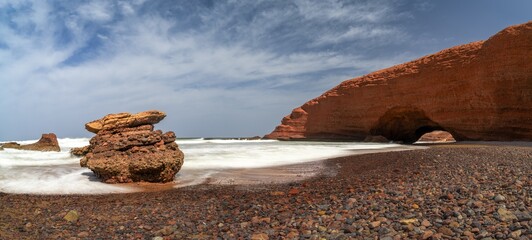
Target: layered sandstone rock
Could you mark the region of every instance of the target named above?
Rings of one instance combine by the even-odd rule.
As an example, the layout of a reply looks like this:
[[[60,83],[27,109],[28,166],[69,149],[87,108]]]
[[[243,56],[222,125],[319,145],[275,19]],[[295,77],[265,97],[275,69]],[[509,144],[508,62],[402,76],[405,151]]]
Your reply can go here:
[[[60,147],[55,134],[53,133],[49,133],[47,134],[42,134],[41,138],[35,143],[25,145],[21,145],[15,142],[10,142],[2,144],[2,146],[0,147],[6,148],[10,148],[23,150],[42,151],[54,151],[58,152],[60,151]]]
[[[381,135],[390,140],[409,142],[414,142],[425,133],[435,130],[445,130],[452,134],[456,140],[532,140],[532,21],[524,24],[508,27],[485,41],[475,42],[455,47],[406,63],[346,81],[296,109],[282,120],[282,124],[266,137],[276,139],[339,139],[362,140],[371,135]]]
[[[142,112],[135,114],[126,113],[110,114],[101,119],[95,120],[86,124],[85,123],[85,128],[89,131],[93,133],[97,133],[101,130],[114,129],[128,127],[134,127],[144,125],[154,124],[159,122],[167,116],[162,111],[151,110],[153,111],[148,111]]]
[[[173,132],[164,133],[160,130],[153,131],[154,125],[167,116],[161,111],[147,111],[135,114],[124,113],[110,114],[103,118],[86,124],[86,129],[97,134],[90,141],[90,145],[86,147],[72,150],[71,153],[75,155],[85,155],[80,161],[80,165],[90,169],[106,183],[119,183],[145,181],[150,182],[168,182],[173,180],[175,175],[180,169],[183,163],[184,156],[175,142],[176,138]]]

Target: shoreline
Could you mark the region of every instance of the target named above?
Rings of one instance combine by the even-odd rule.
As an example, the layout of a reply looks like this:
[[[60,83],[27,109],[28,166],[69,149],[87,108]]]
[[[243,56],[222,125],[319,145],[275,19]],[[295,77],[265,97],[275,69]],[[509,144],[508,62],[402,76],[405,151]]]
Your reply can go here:
[[[295,182],[275,184],[239,185],[212,185],[204,184],[179,188],[167,188],[160,191],[97,195],[37,195],[0,193],[0,238],[47,238],[110,239],[163,237],[167,239],[189,238],[194,239],[267,237],[271,239],[286,238],[355,238],[376,237],[382,239],[395,239],[464,237],[468,239],[479,238],[512,238],[516,239],[532,237],[530,216],[532,209],[530,201],[532,162],[532,148],[528,147],[444,144],[421,150],[364,154],[336,158],[323,161],[326,169],[335,174],[323,174]],[[63,218],[71,209],[79,212],[79,220],[70,223]]]
[[[296,164],[257,168],[222,169],[211,175],[204,181],[200,183],[183,181],[181,184],[178,177],[173,182],[163,183],[153,183],[145,182],[118,184],[114,185],[134,188],[138,191],[131,192],[152,192],[168,190],[175,188],[191,187],[201,185],[243,185],[240,187],[253,187],[253,185],[286,184],[301,181],[321,175],[327,175],[334,176],[334,171],[324,165],[326,161],[342,157],[331,158]],[[440,148],[443,147],[459,148],[501,146],[524,147],[532,147],[532,142],[433,142],[411,145],[403,145],[391,148],[381,149],[353,150],[353,154],[344,157],[377,153],[419,150],[426,149],[432,147]],[[89,194],[74,194],[77,195],[91,195]],[[115,193],[119,195],[125,193]]]
[[[163,183],[137,183],[115,184],[118,186],[122,186],[140,188],[139,192],[150,192],[162,190],[168,190],[172,188],[194,187],[200,185],[243,185],[240,187],[253,187],[249,185],[287,184],[304,180],[316,177],[320,175],[328,175],[335,174],[326,167],[326,161],[337,157],[324,159],[301,163],[268,167],[256,168],[246,168],[224,169],[217,170],[213,173],[204,181],[200,183],[187,181],[179,182],[179,175],[173,182]],[[427,148],[423,146],[411,146],[405,145],[383,149],[352,150],[352,154],[347,156],[352,156],[376,153],[389,152],[418,150]]]

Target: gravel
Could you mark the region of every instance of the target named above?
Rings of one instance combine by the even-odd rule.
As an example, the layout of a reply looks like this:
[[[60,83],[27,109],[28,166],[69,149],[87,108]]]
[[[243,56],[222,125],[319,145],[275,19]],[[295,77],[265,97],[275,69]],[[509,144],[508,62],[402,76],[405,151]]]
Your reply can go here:
[[[532,239],[531,221],[532,147],[494,146],[472,146],[452,144],[421,150],[367,154],[326,160],[327,173],[314,178],[288,184],[236,186],[202,185],[164,191],[123,194],[95,195],[19,195],[0,193],[0,239],[323,239],[510,239]],[[75,211],[76,221],[68,221]]]

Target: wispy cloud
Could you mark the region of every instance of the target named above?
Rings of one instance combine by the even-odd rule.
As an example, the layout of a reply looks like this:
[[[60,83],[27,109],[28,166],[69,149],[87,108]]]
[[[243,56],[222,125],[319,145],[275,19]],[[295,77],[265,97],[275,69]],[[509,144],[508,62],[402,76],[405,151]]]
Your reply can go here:
[[[409,35],[394,24],[399,19],[408,18],[408,13],[399,11],[393,1],[356,3],[332,1],[215,1],[211,4],[186,1],[90,1],[79,4],[70,1],[51,4],[45,1],[0,2],[0,93],[1,139],[33,137],[37,132],[54,131],[63,136],[83,135],[82,123],[110,112],[133,111],[160,108],[169,113],[169,121],[161,125],[176,131],[178,135],[261,135],[272,129],[283,115],[299,104],[350,77],[400,62],[409,57],[401,55],[380,60],[357,46],[367,47],[369,38],[376,47],[388,43],[392,40],[403,41]]]
[[[87,21],[102,22],[107,22],[113,19],[114,12],[112,8],[111,3],[108,1],[99,0],[101,1],[95,1],[89,2],[78,7],[76,13],[82,18]]]

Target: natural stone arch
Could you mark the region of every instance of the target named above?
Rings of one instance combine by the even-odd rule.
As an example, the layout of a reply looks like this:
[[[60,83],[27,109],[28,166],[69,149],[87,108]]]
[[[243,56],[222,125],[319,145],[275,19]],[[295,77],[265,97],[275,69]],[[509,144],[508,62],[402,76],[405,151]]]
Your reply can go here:
[[[390,140],[397,141],[401,141],[407,143],[412,143],[417,141],[423,134],[437,130],[445,130],[439,124],[428,118],[423,110],[413,107],[393,107],[380,117],[376,125],[371,130],[371,135],[381,135]]]

